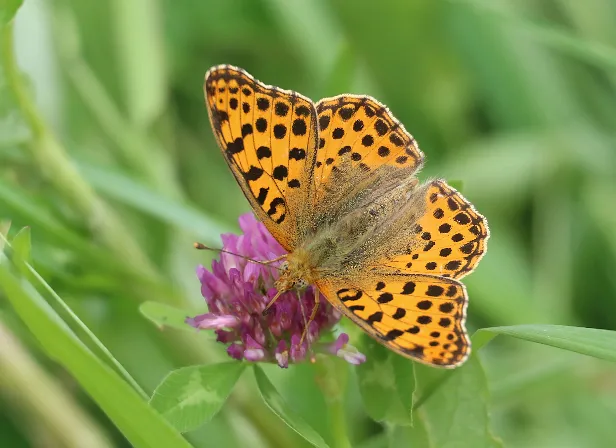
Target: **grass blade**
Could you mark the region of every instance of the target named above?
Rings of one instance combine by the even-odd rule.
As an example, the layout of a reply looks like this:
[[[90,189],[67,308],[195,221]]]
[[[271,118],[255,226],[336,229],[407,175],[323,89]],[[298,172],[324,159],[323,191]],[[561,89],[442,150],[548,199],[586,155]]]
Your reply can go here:
[[[488,333],[506,335],[529,341],[551,346],[611,361],[616,361],[616,331],[579,327],[555,325],[518,325],[514,326],[491,327],[479,330],[478,333]]]
[[[134,447],[153,448],[184,447],[190,446],[165,420],[144,401],[138,393],[109,367],[100,360],[83,344],[29,283],[14,276],[9,269],[8,263],[4,262],[0,264],[0,287],[20,317],[51,357],[67,369],[114,423]]]

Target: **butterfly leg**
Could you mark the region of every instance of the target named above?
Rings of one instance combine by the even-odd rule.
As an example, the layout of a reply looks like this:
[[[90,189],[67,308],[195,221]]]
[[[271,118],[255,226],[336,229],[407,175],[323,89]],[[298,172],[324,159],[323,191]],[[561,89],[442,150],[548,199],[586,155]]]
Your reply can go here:
[[[307,323],[306,324],[301,337],[300,341],[300,345],[302,344],[307,334],[309,327],[311,323],[315,318],[319,308],[320,302],[320,293],[317,291],[315,291],[315,303],[313,307],[312,311]]]
[[[262,313],[262,315],[266,315],[270,307],[273,305],[283,292],[286,292],[283,290],[278,290],[276,294],[270,301],[264,309]]]

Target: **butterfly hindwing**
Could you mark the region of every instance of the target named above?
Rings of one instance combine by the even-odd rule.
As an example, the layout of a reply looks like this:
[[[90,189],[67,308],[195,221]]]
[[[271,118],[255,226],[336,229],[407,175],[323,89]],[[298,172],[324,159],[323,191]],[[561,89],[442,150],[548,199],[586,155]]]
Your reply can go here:
[[[316,112],[312,102],[298,93],[283,90],[263,84],[241,69],[226,65],[213,67],[206,75],[204,89],[207,106],[215,136],[235,177],[258,217],[286,250],[293,249],[297,238],[297,221],[308,202],[306,195],[312,190],[306,187],[312,183],[312,166],[314,162],[317,135]]]
[[[435,180],[430,183],[425,199],[426,212],[418,222],[414,240],[408,243],[410,248],[407,254],[389,257],[382,261],[382,265],[407,273],[420,273],[459,279],[473,271],[486,251],[489,232],[487,222],[461,194],[441,180]]]
[[[319,289],[331,303],[357,324],[372,337],[390,349],[404,356],[426,364],[452,368],[462,364],[467,358],[470,352],[470,342],[464,326],[466,313],[467,297],[464,285],[453,279],[423,275],[412,275],[398,274],[384,275],[375,271],[369,271],[343,282],[328,279],[316,283]]]
[[[319,123],[319,140],[314,179],[317,192],[315,196],[319,200],[321,188],[327,181],[333,170],[341,167],[343,159],[350,159],[351,163],[359,166],[368,173],[383,165],[388,165],[399,168],[405,168],[411,172],[421,167],[424,157],[415,140],[385,106],[368,96],[341,95],[336,97],[323,99],[316,104]]]

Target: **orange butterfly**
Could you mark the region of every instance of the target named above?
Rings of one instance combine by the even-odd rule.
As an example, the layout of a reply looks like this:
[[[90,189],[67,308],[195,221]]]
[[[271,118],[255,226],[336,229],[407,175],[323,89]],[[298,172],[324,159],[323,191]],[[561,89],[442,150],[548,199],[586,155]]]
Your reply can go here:
[[[468,300],[465,288],[459,279],[471,272],[485,253],[489,233],[487,222],[461,194],[440,179],[421,184],[415,176],[425,159],[416,142],[384,106],[369,96],[341,95],[314,103],[303,95],[263,84],[241,69],[226,64],[209,69],[205,78],[205,97],[214,134],[232,172],[257,216],[288,253],[277,286],[279,292],[314,284],[330,303],[375,339],[397,353],[423,363],[445,367],[456,367],[466,360],[470,352],[470,341],[464,327]]]

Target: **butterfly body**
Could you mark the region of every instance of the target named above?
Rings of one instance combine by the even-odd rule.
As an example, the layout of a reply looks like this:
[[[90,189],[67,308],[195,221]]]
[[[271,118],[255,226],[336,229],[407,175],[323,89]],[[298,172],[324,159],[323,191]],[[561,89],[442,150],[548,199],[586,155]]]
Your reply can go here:
[[[393,189],[391,173],[384,169],[382,174],[373,175],[367,183],[361,183],[363,173],[354,173],[354,168],[349,168],[346,172],[359,181],[360,188],[350,188],[344,185],[339,186],[340,200],[320,209],[318,207],[307,211],[308,216],[303,217],[303,221],[309,223],[307,233],[301,237],[296,248],[292,250],[287,258],[290,272],[302,272],[309,277],[304,278],[311,284],[330,277],[339,278],[356,269],[362,269],[370,260],[376,263],[379,258],[388,255],[394,255],[405,250],[400,244],[400,240],[414,240],[415,226],[424,209],[423,205],[424,187],[418,185],[415,178],[401,180]],[[339,182],[345,184],[347,179],[334,180],[330,180],[335,186]]]
[[[465,198],[441,180],[431,180],[421,184],[415,176],[423,164],[423,156],[415,141],[385,107],[370,97],[347,95],[322,100],[316,104],[299,94],[263,84],[242,70],[231,66],[218,66],[207,72],[205,82],[206,102],[216,138],[238,183],[258,216],[288,253],[277,287],[281,291],[314,284],[330,303],[356,323],[371,336],[399,354],[427,364],[452,368],[464,362],[470,352],[470,343],[464,327],[467,302],[466,290],[458,279],[472,271],[485,252],[489,233],[486,221]]]

